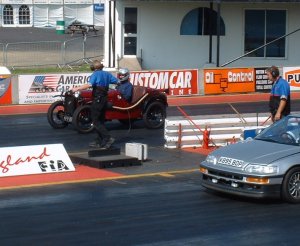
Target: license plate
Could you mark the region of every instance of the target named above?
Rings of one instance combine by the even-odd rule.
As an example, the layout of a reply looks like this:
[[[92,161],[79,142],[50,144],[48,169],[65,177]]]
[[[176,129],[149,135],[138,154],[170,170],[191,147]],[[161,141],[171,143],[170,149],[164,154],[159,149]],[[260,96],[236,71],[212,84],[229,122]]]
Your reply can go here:
[[[239,160],[231,158],[224,157],[220,157],[218,161],[219,164],[231,166],[241,168],[244,162],[241,160]]]

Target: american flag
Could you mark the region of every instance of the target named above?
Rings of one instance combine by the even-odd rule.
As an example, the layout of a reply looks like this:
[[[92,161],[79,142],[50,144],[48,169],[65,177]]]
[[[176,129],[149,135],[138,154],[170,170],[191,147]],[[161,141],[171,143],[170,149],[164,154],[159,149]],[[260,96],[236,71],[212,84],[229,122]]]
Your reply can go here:
[[[41,75],[39,76],[35,76],[33,83],[33,84],[37,86],[42,85],[52,88],[56,88],[57,86],[58,80],[58,76],[54,75],[49,75],[45,76]]]

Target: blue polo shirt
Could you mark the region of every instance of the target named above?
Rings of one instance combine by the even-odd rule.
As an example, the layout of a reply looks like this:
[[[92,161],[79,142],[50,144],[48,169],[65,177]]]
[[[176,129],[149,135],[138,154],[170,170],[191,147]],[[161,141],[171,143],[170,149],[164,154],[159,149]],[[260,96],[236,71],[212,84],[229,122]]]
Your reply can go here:
[[[94,87],[97,86],[104,87],[108,89],[110,83],[111,84],[117,84],[118,80],[116,77],[115,77],[110,73],[106,71],[100,70],[95,70],[90,77],[89,84],[90,84]]]
[[[280,100],[284,99],[287,102],[285,107],[282,113],[285,116],[289,114],[290,112],[290,86],[288,82],[281,77],[273,84],[271,91],[270,99],[269,103],[270,111],[273,115],[275,115],[279,106],[280,102]]]

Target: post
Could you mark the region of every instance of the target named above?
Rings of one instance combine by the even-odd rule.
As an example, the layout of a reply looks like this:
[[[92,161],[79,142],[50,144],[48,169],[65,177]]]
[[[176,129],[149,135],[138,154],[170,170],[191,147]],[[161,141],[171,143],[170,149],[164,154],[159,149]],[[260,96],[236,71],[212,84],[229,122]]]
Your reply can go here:
[[[181,148],[181,144],[182,134],[182,126],[180,122],[179,124],[178,128],[179,126],[178,131],[178,137],[177,148]]]
[[[207,125],[206,125],[204,130],[203,133],[203,141],[202,146],[204,149],[208,149],[209,147],[210,132],[211,131],[207,129]]]

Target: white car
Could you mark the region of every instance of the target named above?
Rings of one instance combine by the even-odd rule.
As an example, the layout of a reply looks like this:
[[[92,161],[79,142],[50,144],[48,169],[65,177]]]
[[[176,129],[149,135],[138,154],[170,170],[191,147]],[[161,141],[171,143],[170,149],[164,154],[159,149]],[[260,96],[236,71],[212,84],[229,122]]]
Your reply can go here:
[[[259,133],[254,139],[247,139],[241,142],[220,148],[210,153],[205,160],[200,165],[200,170],[202,178],[202,185],[208,189],[243,196],[259,198],[274,197],[280,197],[287,202],[296,203],[300,203],[300,115],[290,115],[273,124]]]

